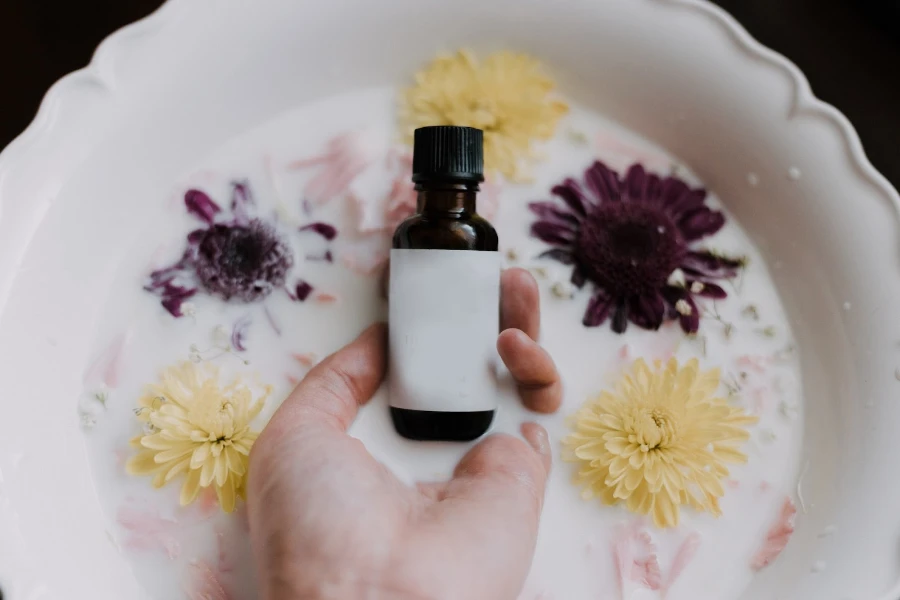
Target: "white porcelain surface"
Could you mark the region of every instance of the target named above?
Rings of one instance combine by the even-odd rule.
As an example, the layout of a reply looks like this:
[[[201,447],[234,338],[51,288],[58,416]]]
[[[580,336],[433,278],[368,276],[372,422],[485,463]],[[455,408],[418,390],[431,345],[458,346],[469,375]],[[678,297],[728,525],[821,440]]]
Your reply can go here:
[[[656,142],[685,162],[727,205],[764,254],[790,318],[801,353],[806,407],[803,492],[810,505],[784,555],[752,583],[745,599],[880,598],[900,576],[900,484],[893,475],[894,432],[900,419],[895,370],[900,364],[900,326],[891,311],[900,292],[897,258],[898,195],[864,158],[857,138],[841,114],[814,99],[798,70],[751,40],[730,18],[705,3],[676,0],[512,0],[476,1],[398,0],[381,4],[344,0],[309,5],[288,0],[172,0],[156,14],[104,41],[91,67],[64,79],[51,90],[34,124],[0,156],[0,582],[9,598],[138,598],[142,594],[124,560],[107,537],[71,398],[80,385],[95,329],[107,316],[101,298],[123,249],[131,247],[145,208],[170,192],[172,182],[226,141],[293,107],[343,91],[402,81],[437,49],[513,47],[549,62],[568,96]],[[810,568],[821,561],[827,568],[811,577]],[[826,540],[819,535],[828,526],[835,530]],[[103,218],[84,219],[100,209]]]

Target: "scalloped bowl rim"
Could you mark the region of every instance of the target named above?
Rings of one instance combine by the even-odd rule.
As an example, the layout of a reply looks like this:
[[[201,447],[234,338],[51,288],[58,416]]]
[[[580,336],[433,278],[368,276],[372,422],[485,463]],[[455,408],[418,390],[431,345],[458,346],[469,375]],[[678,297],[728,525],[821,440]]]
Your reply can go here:
[[[4,309],[24,253],[52,201],[53,193],[77,165],[81,156],[63,143],[77,127],[85,125],[77,119],[84,114],[96,115],[108,99],[118,91],[118,69],[127,70],[128,61],[120,58],[162,31],[180,15],[198,4],[195,0],[169,0],[152,14],[115,32],[101,43],[88,66],[64,77],[55,83],[46,94],[35,118],[25,131],[0,153],[0,315]],[[858,136],[846,117],[835,108],[815,97],[801,71],[783,56],[761,45],[723,9],[702,0],[647,0],[651,2],[689,9],[726,32],[737,48],[753,59],[763,61],[770,70],[777,70],[787,75],[791,85],[792,104],[785,119],[789,121],[799,114],[815,115],[817,122],[837,132],[848,156],[853,175],[889,202],[895,214],[900,215],[900,195],[867,159]],[[22,192],[31,188],[43,191],[32,203],[21,202]],[[40,167],[49,161],[57,167],[50,176]],[[886,595],[883,600],[895,600],[900,594],[899,583],[897,588]],[[50,157],[44,152],[47,148],[62,149]],[[0,559],[5,557],[11,550],[0,546]],[[0,472],[0,501],[3,501],[2,476]],[[11,180],[20,187],[9,190]]]

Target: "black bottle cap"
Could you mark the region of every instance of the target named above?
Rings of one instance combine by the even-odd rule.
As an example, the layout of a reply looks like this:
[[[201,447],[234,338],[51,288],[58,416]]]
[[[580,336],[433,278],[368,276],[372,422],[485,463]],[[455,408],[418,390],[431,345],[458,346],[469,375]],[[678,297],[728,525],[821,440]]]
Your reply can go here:
[[[414,133],[413,168],[412,180],[417,183],[428,181],[458,182],[463,183],[484,181],[483,170],[483,131],[475,128],[455,126],[430,126],[416,129]]]

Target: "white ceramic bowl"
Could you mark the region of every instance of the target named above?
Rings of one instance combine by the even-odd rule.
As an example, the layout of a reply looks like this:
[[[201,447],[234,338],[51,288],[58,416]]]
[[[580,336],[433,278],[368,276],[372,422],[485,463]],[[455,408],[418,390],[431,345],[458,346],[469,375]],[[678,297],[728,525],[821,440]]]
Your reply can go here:
[[[746,599],[878,599],[896,582],[900,560],[900,487],[893,459],[900,404],[895,370],[900,364],[900,322],[892,314],[900,289],[897,259],[898,195],[865,159],[858,138],[842,115],[813,97],[801,73],[783,58],[759,46],[732,19],[710,4],[689,0],[399,0],[377,3],[356,0],[304,3],[288,0],[172,0],[157,13],[104,41],[90,67],[63,79],[50,90],[33,125],[0,156],[0,568],[0,580],[8,600],[47,598],[115,600],[142,596],[125,563],[106,536],[70,398],[80,382],[106,276],[136,228],[116,225],[141,216],[141,204],[164,193],[184,168],[231,137],[291,107],[357,87],[400,81],[440,48],[506,46],[527,51],[550,64],[569,96],[664,146],[691,167],[726,203],[766,256],[791,319],[801,352],[806,404],[804,493],[811,506],[784,555],[747,590]],[[103,208],[103,220],[81,220],[87,206]],[[807,576],[817,560],[828,566],[816,577]],[[829,525],[836,530],[827,540],[817,537]]]

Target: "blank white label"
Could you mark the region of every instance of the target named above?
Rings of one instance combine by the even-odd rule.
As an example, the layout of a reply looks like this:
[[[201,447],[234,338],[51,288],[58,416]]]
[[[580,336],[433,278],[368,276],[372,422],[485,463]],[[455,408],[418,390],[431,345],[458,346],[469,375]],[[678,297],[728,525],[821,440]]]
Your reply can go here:
[[[421,411],[466,412],[493,410],[497,408],[496,344],[499,328],[499,297],[500,257],[498,252],[478,251],[392,249],[390,262],[389,335],[389,404],[394,407]]]

